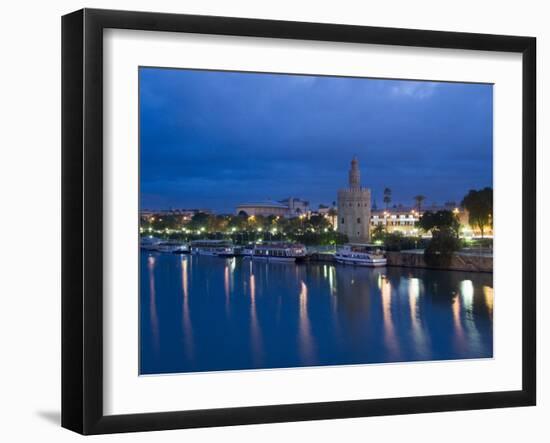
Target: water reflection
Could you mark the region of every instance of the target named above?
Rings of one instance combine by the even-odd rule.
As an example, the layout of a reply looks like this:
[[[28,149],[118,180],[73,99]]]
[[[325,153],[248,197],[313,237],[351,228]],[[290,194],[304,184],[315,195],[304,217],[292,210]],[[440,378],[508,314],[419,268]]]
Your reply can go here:
[[[412,336],[416,351],[418,355],[424,358],[428,358],[429,354],[428,347],[428,341],[421,319],[419,310],[420,286],[420,280],[417,278],[409,278],[408,291],[409,305],[411,322]]]
[[[461,300],[460,295],[456,294],[452,302],[452,309],[454,328],[455,329],[454,340],[456,344],[456,347],[459,352],[464,352],[466,344],[464,332],[462,325],[461,314]]]
[[[460,285],[460,293],[465,307],[463,315],[464,321],[464,327],[467,337],[469,346],[477,349],[480,345],[480,340],[478,331],[475,323],[474,310],[474,286],[472,280],[463,280]]]
[[[237,258],[223,259],[217,257],[144,254],[141,259],[141,309],[142,313],[140,351],[142,373],[162,373],[237,369],[395,362],[433,359],[438,360],[492,357],[492,324],[494,295],[491,274],[481,274],[393,268],[373,269],[350,267],[324,263],[282,264],[259,262]]]
[[[147,264],[149,279],[149,297],[150,327],[152,332],[152,336],[155,347],[158,351],[159,345],[159,334],[158,317],[156,299],[155,274],[155,268],[156,260],[154,256],[149,256],[147,260]]]
[[[393,320],[392,317],[392,309],[391,305],[392,299],[392,289],[390,281],[382,276],[379,280],[381,289],[384,331],[385,341],[388,351],[392,358],[396,358],[399,352],[399,345],[396,338]]]
[[[225,301],[225,305],[226,315],[229,315],[230,301],[230,297],[231,291],[230,284],[229,267],[226,263],[224,270],[224,283]]]
[[[306,364],[313,364],[314,360],[313,349],[313,343],[310,322],[308,312],[308,289],[304,281],[301,280],[299,298],[299,339],[300,353],[302,357],[302,361]]]
[[[492,319],[493,312],[493,308],[494,296],[493,288],[488,286],[483,286],[484,298],[485,304]]]
[[[262,354],[262,341],[260,327],[257,314],[256,307],[256,289],[255,276],[252,272],[249,277],[250,297],[250,317],[251,321],[250,326],[251,333],[252,351],[252,355],[254,363],[257,367],[261,364]]]
[[[335,294],[337,291],[335,273],[336,271],[335,266],[330,266],[329,269],[329,285],[331,294]]]
[[[181,261],[182,283],[183,300],[182,307],[182,320],[184,343],[184,349],[187,355],[187,357],[191,362],[193,359],[193,335],[192,324],[190,314],[189,299],[188,276],[188,261],[186,257],[182,257]]]

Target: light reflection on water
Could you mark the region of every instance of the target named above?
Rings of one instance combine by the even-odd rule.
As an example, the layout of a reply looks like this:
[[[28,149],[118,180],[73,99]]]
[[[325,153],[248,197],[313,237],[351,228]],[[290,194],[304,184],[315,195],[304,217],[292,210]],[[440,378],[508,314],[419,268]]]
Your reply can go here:
[[[399,354],[399,344],[396,337],[392,315],[392,292],[391,283],[383,276],[380,281],[380,286],[382,302],[383,318],[384,330],[386,346],[389,356],[392,361],[396,360]]]
[[[182,257],[181,261],[182,281],[183,302],[182,305],[183,308],[182,313],[183,335],[185,344],[184,349],[189,360],[193,361],[193,347],[194,349],[192,324],[190,315],[189,300],[188,277],[188,261],[187,257]]]
[[[371,363],[492,357],[493,348],[492,323],[494,297],[491,274],[483,274],[397,268],[367,269],[323,263],[293,264],[259,262],[234,258],[153,254],[143,252],[141,256],[140,350],[141,373],[159,373]]]
[[[313,349],[313,340],[311,332],[311,327],[308,312],[308,290],[306,285],[302,280],[299,295],[299,336],[300,354],[304,363],[307,364],[314,364],[315,360]]]
[[[420,285],[420,279],[416,278],[409,278],[408,291],[409,304],[411,323],[412,335],[415,346],[419,354],[428,359],[430,355],[429,350],[428,338],[426,335],[422,321],[421,313],[419,309]]]
[[[159,344],[159,330],[156,297],[155,274],[155,268],[156,258],[153,256],[149,256],[147,260],[147,264],[149,285],[149,306],[150,320],[152,340],[155,350],[158,350]]]
[[[256,292],[255,275],[251,273],[249,278],[250,280],[250,320],[251,332],[252,350],[252,354],[255,366],[259,366],[261,361],[262,353],[262,341],[260,328],[257,315],[256,306]]]

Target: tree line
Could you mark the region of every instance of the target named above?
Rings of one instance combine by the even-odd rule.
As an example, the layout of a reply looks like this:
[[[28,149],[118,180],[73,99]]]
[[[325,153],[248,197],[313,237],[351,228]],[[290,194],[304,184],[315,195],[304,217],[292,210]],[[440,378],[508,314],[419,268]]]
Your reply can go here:
[[[372,232],[373,240],[382,242],[387,250],[423,249],[426,262],[431,265],[438,266],[445,266],[451,259],[453,253],[460,249],[464,245],[459,236],[461,226],[457,216],[452,210],[441,210],[437,211],[425,211],[416,225],[423,231],[431,234],[431,239],[426,239],[419,237],[406,237],[400,232],[388,233],[383,225],[376,226]],[[493,207],[493,190],[489,187],[478,190],[470,190],[461,202],[461,206],[468,212],[469,224],[480,231],[483,240],[486,228],[492,227]],[[385,189],[384,195],[391,195]],[[385,198],[384,203],[390,203]]]

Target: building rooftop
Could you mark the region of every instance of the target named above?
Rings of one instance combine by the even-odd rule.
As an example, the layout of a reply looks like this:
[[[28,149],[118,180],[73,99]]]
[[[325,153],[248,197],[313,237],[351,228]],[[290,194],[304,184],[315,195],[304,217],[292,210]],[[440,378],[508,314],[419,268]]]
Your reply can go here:
[[[265,201],[260,201],[243,203],[238,205],[239,208],[244,207],[258,207],[275,208],[288,209],[288,206],[275,201],[267,200]]]

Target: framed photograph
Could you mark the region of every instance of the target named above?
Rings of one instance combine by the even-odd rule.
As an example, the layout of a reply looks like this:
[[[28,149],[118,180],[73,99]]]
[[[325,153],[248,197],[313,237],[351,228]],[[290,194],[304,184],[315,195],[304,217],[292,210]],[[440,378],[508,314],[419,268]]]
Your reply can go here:
[[[536,321],[535,38],[236,18],[83,9],[62,17],[62,220],[62,426],[83,434],[93,434],[536,405]]]

